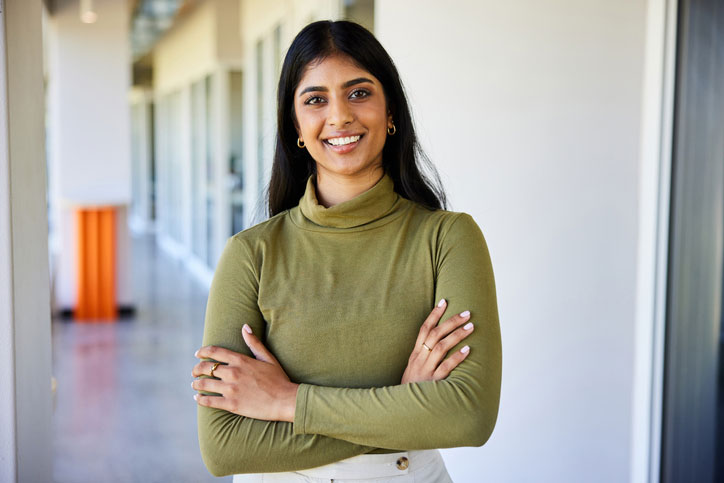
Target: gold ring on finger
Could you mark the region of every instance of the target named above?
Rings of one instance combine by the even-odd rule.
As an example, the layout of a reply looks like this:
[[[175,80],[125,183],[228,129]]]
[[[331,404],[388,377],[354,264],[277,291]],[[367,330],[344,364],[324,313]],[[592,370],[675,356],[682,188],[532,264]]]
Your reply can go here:
[[[210,372],[210,377],[216,377],[214,374],[214,372],[220,364],[220,362],[215,362]]]
[[[422,344],[427,350],[431,352],[433,350],[429,347],[423,342]]]

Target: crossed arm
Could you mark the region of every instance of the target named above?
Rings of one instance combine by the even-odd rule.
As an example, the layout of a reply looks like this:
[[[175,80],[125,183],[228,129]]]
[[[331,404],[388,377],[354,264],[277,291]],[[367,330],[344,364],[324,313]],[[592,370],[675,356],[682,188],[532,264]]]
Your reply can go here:
[[[440,243],[435,299],[450,297],[442,319],[469,309],[476,328],[465,340],[471,349],[467,358],[444,379],[365,389],[327,387],[301,383],[298,387],[295,402],[294,422],[254,419],[211,407],[198,406],[199,435],[202,455],[209,470],[215,475],[294,470],[318,466],[368,452],[377,447],[401,450],[426,449],[462,446],[481,446],[490,437],[497,418],[501,371],[501,345],[493,271],[486,243],[480,230],[469,215],[461,214],[452,223]],[[214,277],[207,307],[204,345],[217,345],[248,356],[252,355],[241,334],[241,322],[246,321],[257,335],[263,333],[264,323],[253,296],[239,297],[240,290],[252,293],[255,281],[244,274],[253,273],[252,267],[244,267],[252,258],[239,256],[239,247],[227,244]],[[460,350],[461,342],[450,350]]]

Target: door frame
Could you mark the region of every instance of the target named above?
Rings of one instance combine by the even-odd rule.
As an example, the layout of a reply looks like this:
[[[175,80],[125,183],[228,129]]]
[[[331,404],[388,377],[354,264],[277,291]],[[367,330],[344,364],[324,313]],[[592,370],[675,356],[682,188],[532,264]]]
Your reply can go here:
[[[0,481],[52,481],[51,425],[52,421],[50,289],[46,187],[45,134],[45,103],[42,58],[42,5],[40,1],[0,0],[0,388]]]
[[[676,53],[677,0],[649,0],[647,4],[645,49],[642,88],[642,115],[641,119],[639,224],[635,337],[634,378],[632,409],[630,482],[659,483],[663,395],[664,344],[666,305],[666,287],[668,264],[670,199]]]

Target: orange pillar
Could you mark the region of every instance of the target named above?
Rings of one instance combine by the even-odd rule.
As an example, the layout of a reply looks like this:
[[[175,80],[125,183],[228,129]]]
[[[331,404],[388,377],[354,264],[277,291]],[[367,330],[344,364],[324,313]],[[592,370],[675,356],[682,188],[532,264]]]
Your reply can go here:
[[[76,212],[77,240],[77,301],[74,313],[74,319],[81,321],[104,319],[111,322],[117,316],[115,279],[116,281],[115,268],[116,237],[115,230],[115,207],[103,207],[101,208],[79,208]]]

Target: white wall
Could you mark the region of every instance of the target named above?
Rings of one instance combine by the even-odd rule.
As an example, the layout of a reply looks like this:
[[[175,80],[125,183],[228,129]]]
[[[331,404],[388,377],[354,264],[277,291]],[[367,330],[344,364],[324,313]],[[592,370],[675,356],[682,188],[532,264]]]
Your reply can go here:
[[[99,19],[93,24],[84,24],[79,20],[79,0],[61,0],[49,21],[50,109],[53,121],[51,142],[53,157],[59,168],[56,173],[59,198],[80,202],[87,200],[91,203],[107,202],[128,203],[130,199],[130,118],[127,94],[130,84],[130,59],[128,35],[129,14],[127,3],[114,0],[97,0],[93,3]]]
[[[637,252],[640,113],[642,98],[645,22],[645,1],[582,1],[574,0],[498,2],[492,0],[443,3],[430,0],[400,0],[393,2],[376,1],[375,32],[396,63],[409,92],[423,144],[442,175],[454,210],[473,214],[488,240],[496,277],[504,354],[501,408],[494,435],[484,447],[444,451],[454,481],[571,481],[602,482],[625,481],[629,478]]]
[[[126,259],[131,254],[125,207],[131,200],[131,159],[130,110],[128,104],[128,91],[130,84],[130,58],[128,34],[129,10],[126,2],[111,0],[96,0],[93,4],[99,18],[95,24],[83,24],[79,17],[79,0],[58,0],[48,23],[48,66],[49,70],[48,101],[49,131],[48,151],[51,168],[51,199],[54,219],[57,223],[58,235],[53,244],[58,260],[56,294],[59,308],[73,308],[76,297],[76,232],[73,212],[80,205],[118,205],[116,300],[119,305],[132,305],[133,299]]]

